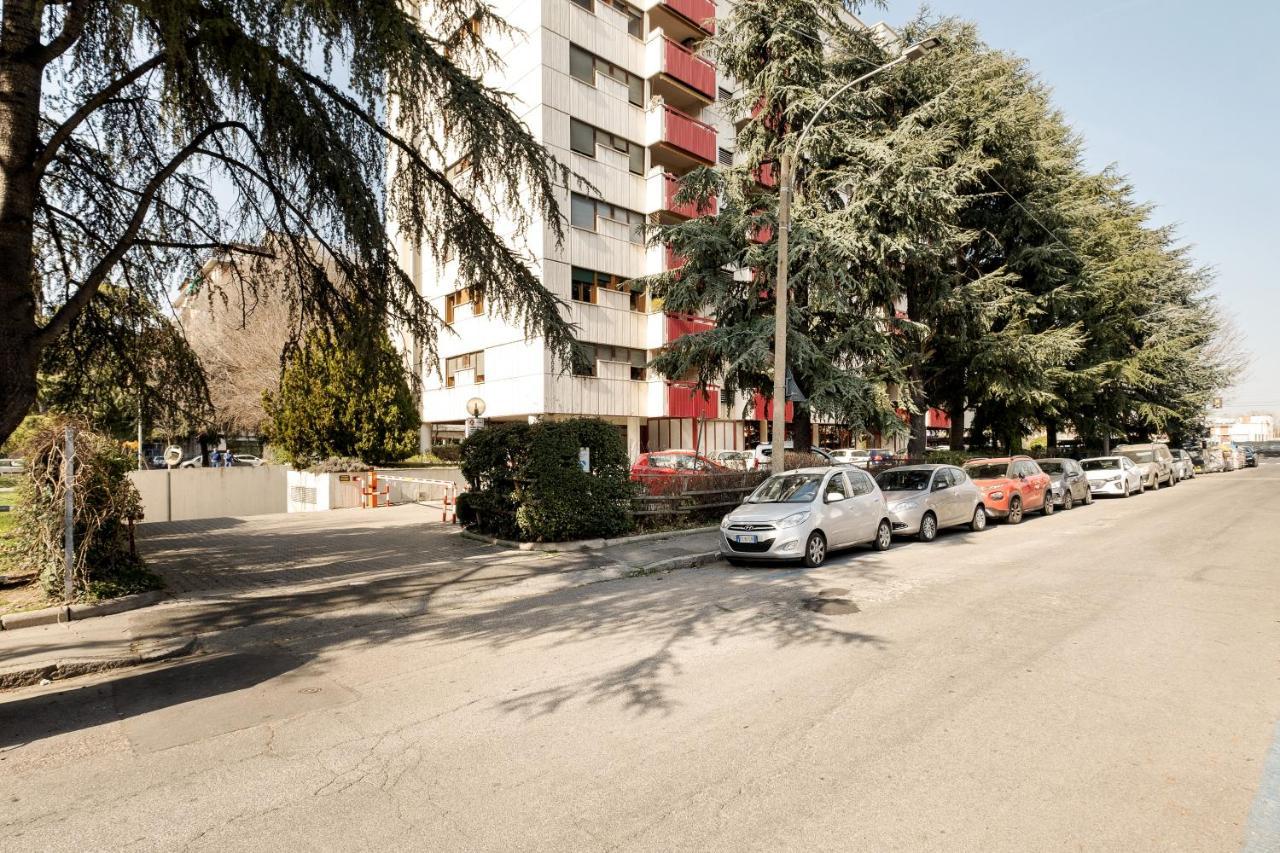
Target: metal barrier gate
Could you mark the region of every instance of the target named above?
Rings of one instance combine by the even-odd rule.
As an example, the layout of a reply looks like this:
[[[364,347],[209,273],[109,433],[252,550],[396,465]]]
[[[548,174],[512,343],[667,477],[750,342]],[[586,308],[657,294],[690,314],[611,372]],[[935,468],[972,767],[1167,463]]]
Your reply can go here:
[[[457,484],[451,481],[380,474],[377,478],[377,484],[381,489],[386,505],[395,505],[416,503],[427,506],[439,506],[442,511],[442,521],[449,523],[456,523],[456,510]]]

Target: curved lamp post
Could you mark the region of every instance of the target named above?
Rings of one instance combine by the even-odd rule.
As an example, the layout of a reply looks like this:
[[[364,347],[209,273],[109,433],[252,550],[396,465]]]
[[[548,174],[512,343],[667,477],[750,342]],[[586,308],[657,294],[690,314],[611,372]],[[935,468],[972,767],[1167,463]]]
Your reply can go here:
[[[838,97],[848,90],[896,66],[917,60],[941,44],[941,38],[931,37],[908,47],[895,59],[844,85],[822,103],[801,131],[791,151],[784,150],[780,157],[780,178],[778,224],[778,256],[776,278],[773,408],[771,430],[771,473],[781,474],[785,467],[785,395],[787,318],[788,303],[789,233],[791,225],[791,207],[795,174],[795,159],[801,152],[806,137],[824,110]]]

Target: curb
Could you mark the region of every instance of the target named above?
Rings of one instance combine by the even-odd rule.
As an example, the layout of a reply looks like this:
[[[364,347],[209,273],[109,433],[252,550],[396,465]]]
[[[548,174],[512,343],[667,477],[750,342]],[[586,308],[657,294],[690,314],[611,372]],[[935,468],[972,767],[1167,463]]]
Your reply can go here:
[[[720,561],[721,557],[719,550],[697,553],[650,563],[631,571],[630,576],[668,572],[681,569],[696,568]]]
[[[195,635],[173,639],[132,644],[130,653],[116,657],[71,659],[17,669],[0,670],[0,691],[34,685],[46,680],[52,681],[148,663],[184,657],[195,651],[199,642]]]
[[[145,607],[157,603],[166,597],[164,590],[155,590],[100,602],[66,605],[5,615],[0,618],[0,629],[6,631],[115,614]]]
[[[715,531],[719,529],[718,525],[664,532],[649,533],[611,539],[594,539],[563,542],[518,542],[462,530],[459,534],[465,539],[506,548],[510,550],[556,552],[568,552],[600,549],[621,545],[675,538]]]

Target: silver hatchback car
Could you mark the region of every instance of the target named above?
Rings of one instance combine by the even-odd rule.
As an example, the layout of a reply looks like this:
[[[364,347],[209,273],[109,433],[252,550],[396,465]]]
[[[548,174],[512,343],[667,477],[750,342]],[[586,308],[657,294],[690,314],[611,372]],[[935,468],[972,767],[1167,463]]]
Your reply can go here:
[[[886,498],[894,534],[915,535],[922,541],[932,541],[940,528],[968,524],[973,531],[985,530],[987,520],[982,491],[962,469],[946,465],[912,465],[882,471],[875,480]]]
[[[886,550],[891,544],[892,528],[884,498],[874,480],[864,472],[847,466],[806,468],[771,476],[758,486],[743,504],[725,516],[720,526],[720,552],[732,565],[755,561],[802,560],[807,567],[822,565],[831,550],[872,542],[875,550]]]

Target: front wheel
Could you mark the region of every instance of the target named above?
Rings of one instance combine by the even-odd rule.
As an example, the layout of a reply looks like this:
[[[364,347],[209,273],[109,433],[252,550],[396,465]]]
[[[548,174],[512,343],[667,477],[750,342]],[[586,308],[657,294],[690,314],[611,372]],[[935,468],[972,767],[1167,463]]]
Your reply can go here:
[[[892,539],[892,529],[889,521],[882,519],[878,528],[876,537],[873,543],[873,549],[877,551],[886,551],[890,548]]]
[[[1007,518],[1007,523],[1011,525],[1016,525],[1021,523],[1023,519],[1023,511],[1021,499],[1015,496],[1010,501],[1009,512]]]
[[[1159,490],[1160,486],[1160,482],[1158,476],[1153,476],[1149,487],[1153,492]]]
[[[1041,510],[1043,516],[1048,516],[1053,514],[1056,508],[1051,491],[1046,490],[1044,496],[1043,504]]]
[[[980,503],[975,509],[973,516],[969,525],[971,530],[975,532],[980,532],[986,529],[987,523],[987,515],[984,507]]]
[[[1073,494],[1070,488],[1067,488],[1064,493],[1062,510],[1068,511],[1074,507],[1074,499]]]
[[[1093,495],[1092,488],[1091,488],[1086,491],[1085,496],[1083,500],[1084,505],[1088,506],[1092,504],[1094,499]]]
[[[821,566],[825,560],[827,549],[827,544],[824,535],[818,531],[814,531],[809,536],[805,546],[804,565],[810,568],[815,568]]]
[[[927,512],[922,518],[918,534],[918,537],[921,542],[931,542],[936,538],[937,532],[937,521],[935,515],[931,512]]]
[[[1127,479],[1124,484],[1124,490],[1123,488],[1122,498],[1129,498],[1131,494],[1130,488]]]

